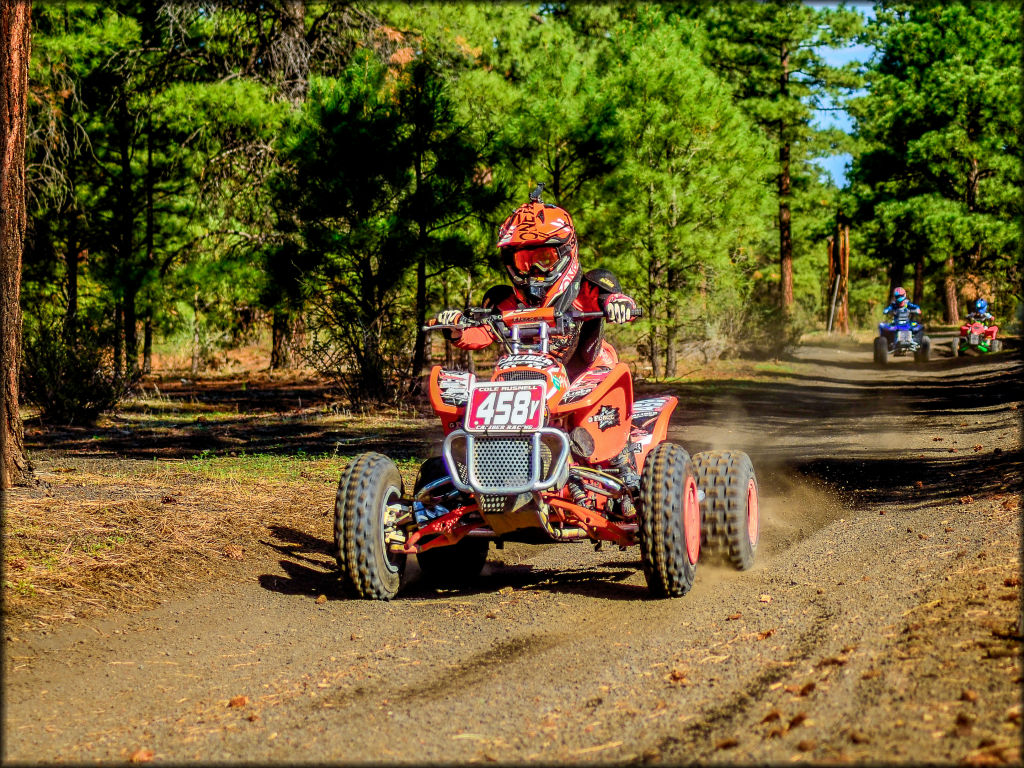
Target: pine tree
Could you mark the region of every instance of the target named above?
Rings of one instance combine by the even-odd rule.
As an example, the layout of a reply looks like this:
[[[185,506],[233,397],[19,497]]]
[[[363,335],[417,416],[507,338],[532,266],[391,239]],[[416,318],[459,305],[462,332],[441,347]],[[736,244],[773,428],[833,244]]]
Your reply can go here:
[[[870,222],[873,245],[888,268],[891,286],[902,280],[906,265],[914,264],[916,301],[920,301],[926,277],[938,277],[946,322],[959,323],[959,290],[967,276],[987,275],[1008,298],[1019,279],[1017,255],[1021,249],[1022,188],[1021,103],[1022,11],[1017,5],[999,3],[881,4],[870,28],[882,53],[869,70],[870,92],[850,105],[858,134],[867,147],[854,163],[852,176],[861,219]]]

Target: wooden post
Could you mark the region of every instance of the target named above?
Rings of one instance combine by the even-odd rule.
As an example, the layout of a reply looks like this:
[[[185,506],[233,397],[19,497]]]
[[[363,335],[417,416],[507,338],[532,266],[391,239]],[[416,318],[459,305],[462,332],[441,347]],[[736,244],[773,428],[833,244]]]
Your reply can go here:
[[[848,286],[849,266],[849,225],[839,224],[839,238],[838,257],[839,261],[838,278],[840,285],[840,293],[841,297],[839,309],[839,328],[842,333],[849,334]]]
[[[831,235],[827,240],[828,270],[828,276],[826,300],[829,306],[827,325],[827,332],[831,334],[835,317],[835,311],[837,291],[835,253],[835,238]]]

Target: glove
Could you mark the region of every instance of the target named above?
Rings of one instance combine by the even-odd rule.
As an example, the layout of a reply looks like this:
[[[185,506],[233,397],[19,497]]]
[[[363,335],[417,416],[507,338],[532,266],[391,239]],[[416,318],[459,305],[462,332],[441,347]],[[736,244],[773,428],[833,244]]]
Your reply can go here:
[[[636,304],[632,298],[620,293],[609,294],[606,300],[604,308],[604,312],[606,317],[610,322],[619,324],[628,322],[633,319],[632,314],[636,308]]]
[[[460,323],[464,317],[462,311],[452,309],[442,311],[436,316],[436,320],[434,324],[443,325],[452,325]]]
[[[439,312],[437,316],[430,321],[430,325],[444,325],[457,324],[464,320],[464,314],[458,310],[450,309]],[[443,329],[442,333],[448,341],[453,341],[459,339],[462,335],[462,329]]]

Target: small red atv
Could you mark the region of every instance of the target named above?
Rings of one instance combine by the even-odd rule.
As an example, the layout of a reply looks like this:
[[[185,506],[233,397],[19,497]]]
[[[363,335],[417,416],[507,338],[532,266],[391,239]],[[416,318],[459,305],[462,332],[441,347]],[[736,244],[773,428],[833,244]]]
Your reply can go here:
[[[999,352],[1002,348],[1002,341],[996,337],[998,332],[998,326],[994,324],[988,325],[982,322],[969,320],[961,326],[959,338],[955,339],[951,342],[952,356],[956,357],[969,350],[973,350],[984,353],[989,352]]]
[[[434,366],[430,375],[430,402],[446,433],[440,456],[424,461],[411,494],[406,494],[397,465],[380,453],[363,453],[342,473],[336,497],[334,524],[335,555],[346,587],[358,597],[386,600],[396,596],[407,557],[415,554],[424,577],[437,584],[458,585],[478,577],[485,563],[490,543],[610,542],[623,549],[638,543],[647,585],[654,596],[685,596],[693,584],[699,554],[714,555],[743,570],[752,566],[759,539],[758,485],[749,456],[739,451],[709,451],[691,456],[680,446],[665,440],[676,397],[664,396],[635,401],[629,367],[620,361],[609,369],[585,372],[571,383],[561,362],[549,352],[549,338],[565,332],[566,324],[602,313],[558,312],[550,308],[514,310],[468,309],[463,324],[428,326],[425,330],[487,326],[503,348],[489,380],[479,380],[471,373]]]

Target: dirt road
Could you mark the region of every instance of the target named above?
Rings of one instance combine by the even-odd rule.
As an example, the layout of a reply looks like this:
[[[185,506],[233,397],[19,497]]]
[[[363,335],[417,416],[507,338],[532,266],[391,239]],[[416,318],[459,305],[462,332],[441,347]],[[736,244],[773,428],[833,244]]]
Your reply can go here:
[[[681,396],[671,437],[692,452],[728,446],[751,453],[762,490],[763,536],[755,568],[745,573],[701,565],[691,594],[676,600],[648,600],[637,552],[581,544],[493,549],[478,590],[439,593],[418,584],[413,566],[401,598],[389,603],[353,602],[340,593],[329,548],[330,520],[324,513],[315,534],[275,526],[273,507],[252,510],[267,521],[264,542],[227,580],[197,581],[193,594],[172,596],[155,609],[67,626],[44,634],[12,631],[5,642],[4,761],[11,764],[63,761],[411,762],[741,762],[822,761],[1019,763],[1021,734],[1020,437],[1021,364],[1015,352],[974,359],[938,359],[923,367],[899,359],[880,372],[862,347],[805,347],[778,365],[770,381],[733,381],[714,388],[663,387]]]

